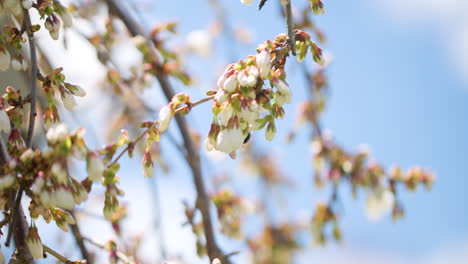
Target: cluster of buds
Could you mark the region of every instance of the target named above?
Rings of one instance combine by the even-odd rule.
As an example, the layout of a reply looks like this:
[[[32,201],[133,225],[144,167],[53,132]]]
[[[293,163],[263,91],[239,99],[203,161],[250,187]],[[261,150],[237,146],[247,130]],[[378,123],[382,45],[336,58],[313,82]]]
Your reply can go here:
[[[214,104],[212,109],[214,116],[210,131],[205,144],[208,151],[216,150],[235,155],[235,151],[241,147],[249,133],[266,127],[265,134],[266,139],[271,141],[274,137],[276,132],[275,119],[284,117],[285,113],[283,105],[291,102],[291,90],[285,80],[286,76],[284,69],[287,57],[290,51],[286,34],[281,34],[273,41],[267,41],[259,46],[256,55],[228,66],[217,82],[218,91],[208,91],[208,95],[215,94]],[[303,59],[309,47],[316,47],[307,33],[296,30],[296,45],[300,51],[298,55]],[[313,56],[316,61],[321,61],[321,50],[317,48],[311,48]],[[270,84],[271,88],[263,87],[266,82]]]
[[[252,253],[252,263],[266,264],[269,263],[289,263],[293,262],[293,256],[295,252],[301,248],[295,238],[300,227],[295,224],[284,223],[277,226],[266,226],[261,234],[248,241],[248,245]]]
[[[212,195],[211,198],[217,209],[217,212],[221,226],[221,232],[227,236],[233,238],[242,239],[241,224],[241,218],[242,214],[246,213],[253,210],[251,207],[249,202],[237,196],[229,189],[225,189],[218,192]]]
[[[50,15],[45,21],[44,25],[47,30],[48,30],[50,35],[54,40],[58,40],[60,31],[60,21],[56,15],[54,14]]]
[[[333,211],[332,207],[324,203],[318,203],[316,207],[315,214],[312,218],[312,225],[311,232],[312,230],[313,240],[314,244],[319,245],[325,245],[327,238],[324,228],[330,224],[333,226],[332,233],[333,238],[337,241],[341,241],[341,232],[338,223],[338,218],[336,212]]]
[[[62,72],[64,68],[57,68],[52,71],[49,75],[45,77],[41,76],[42,85],[47,101],[47,105],[44,111],[44,125],[47,130],[60,122],[60,118],[58,114],[57,105],[56,94],[59,94],[63,104],[66,109],[70,111],[73,111],[77,105],[76,101],[75,96],[82,97],[86,96],[86,91],[82,87],[65,82],[65,77]]]
[[[65,28],[73,26],[73,18],[67,8],[62,5],[59,1],[53,1],[37,0],[37,9],[41,17],[46,17],[44,25],[47,30],[48,30],[50,35],[54,40],[58,40],[60,32],[60,28],[62,23]],[[59,15],[62,21],[60,21],[58,17]]]
[[[26,243],[34,259],[40,259],[44,257],[43,249],[43,245],[39,236],[37,228],[34,224],[33,226],[29,227],[27,237],[26,239]]]

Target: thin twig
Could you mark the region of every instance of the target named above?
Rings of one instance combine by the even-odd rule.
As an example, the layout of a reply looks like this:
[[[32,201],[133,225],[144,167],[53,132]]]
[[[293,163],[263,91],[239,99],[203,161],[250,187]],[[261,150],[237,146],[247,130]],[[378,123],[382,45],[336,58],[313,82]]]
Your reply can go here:
[[[285,7],[286,11],[286,19],[288,32],[289,42],[291,50],[292,55],[296,56],[296,45],[294,28],[292,10],[292,6],[291,1],[293,0],[289,0]]]
[[[211,220],[210,207],[210,201],[206,191],[201,171],[201,167],[199,154],[190,135],[187,123],[184,117],[176,114],[175,118],[184,142],[184,145],[187,150],[187,161],[192,173],[194,182],[198,196],[199,208],[202,215],[202,221],[208,255],[211,261],[218,257],[224,264],[229,264],[230,262],[221,251],[216,242],[213,227]],[[150,46],[150,55],[152,56],[153,66],[155,70],[154,74],[160,85],[167,100],[170,101],[175,94],[174,90],[169,82],[167,74],[162,71],[162,66],[160,63],[155,49],[153,43],[146,38],[147,41]],[[124,23],[132,36],[139,36],[148,37],[146,33],[134,19],[128,15],[126,11],[119,6],[115,0],[105,0],[111,13],[116,14]]]
[[[84,243],[83,237],[81,233],[80,229],[78,225],[78,221],[75,222],[77,223],[73,225],[69,225],[72,231],[72,233],[79,248],[82,256],[87,262],[87,264],[92,264],[93,262],[90,254]],[[74,210],[70,212],[72,215],[75,220],[76,218],[76,214]]]
[[[43,244],[43,251],[48,253],[55,257],[58,260],[66,264],[78,263],[80,263],[76,261],[72,261],[67,258],[56,251],[47,246]],[[80,262],[82,263],[87,263],[85,262]]]
[[[110,167],[116,163],[125,153],[126,152],[144,137],[156,124],[154,121],[150,126],[132,141],[128,144],[126,148],[122,150],[116,158],[110,163],[109,163],[108,167]],[[175,115],[182,111],[190,109],[190,108],[198,105],[211,100],[215,97],[214,96],[210,96],[190,104],[190,106],[184,106],[179,108],[174,111],[174,115]]]
[[[122,261],[127,264],[134,264],[135,262],[131,260],[128,256],[123,253],[119,251],[115,251],[115,253],[118,259],[119,259]],[[107,250],[106,246],[90,238],[84,237],[83,236],[83,240],[88,242],[102,249]]]

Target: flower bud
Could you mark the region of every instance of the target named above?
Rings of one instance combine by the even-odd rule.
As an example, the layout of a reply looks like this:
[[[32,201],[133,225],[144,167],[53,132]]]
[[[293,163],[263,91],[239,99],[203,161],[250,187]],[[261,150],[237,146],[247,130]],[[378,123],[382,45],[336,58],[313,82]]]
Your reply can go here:
[[[12,68],[16,71],[22,71],[23,68],[22,65],[21,61],[15,58],[15,59],[12,60],[11,63]]]
[[[29,228],[26,240],[27,245],[30,251],[30,252],[34,259],[38,259],[43,258],[43,246],[40,238],[38,234],[37,227],[33,226]]]
[[[275,124],[273,121],[270,121],[265,131],[265,137],[268,141],[272,141],[276,133],[276,129]]]
[[[62,95],[62,98],[63,104],[67,110],[71,111],[75,110],[74,109],[77,105],[76,101],[73,94],[66,92],[65,91]]]
[[[10,187],[15,183],[16,179],[13,175],[9,174],[8,174],[0,177],[0,191],[2,192],[6,189]]]
[[[33,4],[33,1],[31,0],[22,0],[22,4],[23,8],[27,10],[31,8]]]
[[[55,192],[51,193],[51,204],[55,206],[66,210],[70,210],[73,209],[75,203],[74,202],[73,194],[67,189],[60,187],[55,190]]]
[[[46,136],[47,139],[50,144],[54,144],[60,142],[62,142],[68,135],[68,129],[66,125],[62,123],[52,127],[47,131]]]
[[[159,124],[159,130],[161,133],[167,130],[173,116],[173,111],[170,105],[167,105],[160,109],[159,116],[159,120],[158,118]]]
[[[95,182],[101,180],[103,173],[105,169],[105,166],[102,160],[98,157],[96,153],[92,152],[89,152],[87,162],[87,169],[88,177],[91,181]]]
[[[69,11],[65,8],[64,8],[62,12],[61,11],[59,15],[61,16],[63,22],[63,26],[64,28],[68,28],[72,26],[73,24],[73,17]]]
[[[73,95],[77,96],[82,97],[86,96],[86,92],[81,86],[77,85],[73,85],[66,83],[65,86]]]
[[[52,175],[53,175],[55,180],[59,183],[62,184],[66,183],[68,177],[67,172],[62,166],[60,163],[56,162],[52,165],[51,169]]]
[[[34,151],[31,149],[27,149],[25,152],[24,151],[20,157],[20,160],[24,163],[25,163],[33,159],[34,155]]]
[[[251,5],[253,2],[253,0],[240,0],[241,3],[247,5]]]
[[[265,50],[264,50],[257,54],[256,57],[256,63],[260,70],[260,76],[263,78],[267,78],[268,74],[270,73],[271,67],[271,58],[269,53]]]
[[[229,154],[229,153],[233,152],[241,147],[243,143],[244,139],[244,137],[242,131],[238,128],[234,128],[230,129],[225,129],[221,130],[217,137],[216,144],[215,148],[218,150]]]
[[[236,89],[238,84],[237,77],[235,74],[233,74],[226,79],[223,84],[223,89],[227,92],[231,93],[232,92]]]
[[[143,173],[144,177],[152,178],[154,175],[154,165],[152,159],[151,154],[149,151],[145,151],[143,159]]]
[[[220,103],[223,103],[228,100],[229,96],[229,95],[225,90],[221,89],[219,89],[216,94],[215,96],[215,100]]]

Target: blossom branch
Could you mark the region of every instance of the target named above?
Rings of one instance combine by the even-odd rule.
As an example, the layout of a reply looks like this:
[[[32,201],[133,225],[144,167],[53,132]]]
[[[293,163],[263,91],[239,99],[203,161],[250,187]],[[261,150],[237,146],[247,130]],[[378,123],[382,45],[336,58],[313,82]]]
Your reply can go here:
[[[30,50],[31,66],[31,79],[30,102],[30,108],[29,123],[26,142],[26,146],[30,148],[32,144],[32,139],[34,131],[36,112],[37,82],[36,84],[37,68],[37,61],[36,48],[30,15],[29,14],[29,10],[24,9],[24,15],[23,26],[25,26],[28,37],[29,46]],[[6,241],[6,246],[10,244],[11,237],[15,227],[17,221],[16,216],[18,212],[18,208],[22,206],[20,204],[23,192],[23,188],[21,185],[19,188],[17,197],[14,206],[14,210],[12,214],[12,221],[9,228]],[[17,220],[22,221],[22,218]]]
[[[115,255],[118,259],[127,264],[134,264],[135,262],[131,260],[130,259],[128,256],[123,253],[119,251],[114,251]],[[108,250],[105,245],[102,244],[90,238],[84,237],[83,236],[83,240],[88,242],[93,245],[105,250]]]
[[[132,141],[128,144],[126,148],[122,150],[116,158],[110,163],[109,163],[108,167],[110,167],[116,163],[121,157],[147,134],[151,129],[153,129],[157,122],[153,122],[150,126]],[[183,111],[186,111],[193,107],[208,101],[212,100],[215,96],[210,96],[190,104],[182,107],[180,107],[174,111],[174,115]]]
[[[184,145],[187,150],[187,161],[192,171],[193,178],[198,196],[199,206],[202,216],[202,220],[208,255],[211,261],[217,258],[221,259],[223,263],[230,264],[229,260],[224,255],[219,248],[216,242],[213,227],[211,220],[210,207],[210,201],[204,186],[201,170],[200,158],[195,146],[190,136],[187,124],[185,118],[177,114],[175,118],[184,142]],[[150,49],[153,65],[155,70],[154,74],[160,85],[168,102],[175,95],[174,90],[169,82],[167,74],[163,70],[156,52],[153,45],[148,45],[153,48]],[[144,30],[121,8],[120,8],[115,0],[105,0],[111,11],[115,13],[124,23],[132,36],[146,36]],[[150,44],[152,44],[149,40],[145,40]]]
[[[44,244],[42,246],[44,251],[50,254],[56,258],[58,260],[66,264],[79,263],[85,263],[87,262],[79,261],[72,261],[67,258],[56,251],[49,247]]]
[[[72,231],[72,233],[79,248],[81,252],[83,258],[88,262],[85,263],[89,264],[91,264],[94,262],[91,260],[91,256],[89,252],[84,243],[84,240],[79,227],[78,225],[78,221],[73,225],[69,225]],[[75,211],[71,211],[71,213],[74,219],[78,219],[76,217]]]

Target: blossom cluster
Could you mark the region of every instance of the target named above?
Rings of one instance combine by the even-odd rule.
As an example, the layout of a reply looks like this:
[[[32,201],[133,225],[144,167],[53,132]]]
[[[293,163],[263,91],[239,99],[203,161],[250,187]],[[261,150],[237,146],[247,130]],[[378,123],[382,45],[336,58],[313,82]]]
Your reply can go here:
[[[286,76],[284,69],[290,50],[286,34],[281,34],[273,41],[267,41],[259,46],[256,55],[229,65],[219,78],[217,83],[218,89],[215,93],[215,98],[212,110],[214,117],[205,145],[208,151],[216,150],[235,155],[235,151],[241,147],[248,134],[265,127],[265,138],[270,141],[274,138],[276,131],[275,119],[284,117],[285,113],[283,105],[291,102],[292,91],[285,80]],[[321,62],[321,50],[310,40],[310,36],[304,32],[296,29],[296,45],[299,51],[298,59],[303,60],[310,46],[314,60]],[[270,88],[264,87],[266,83],[270,83]]]

